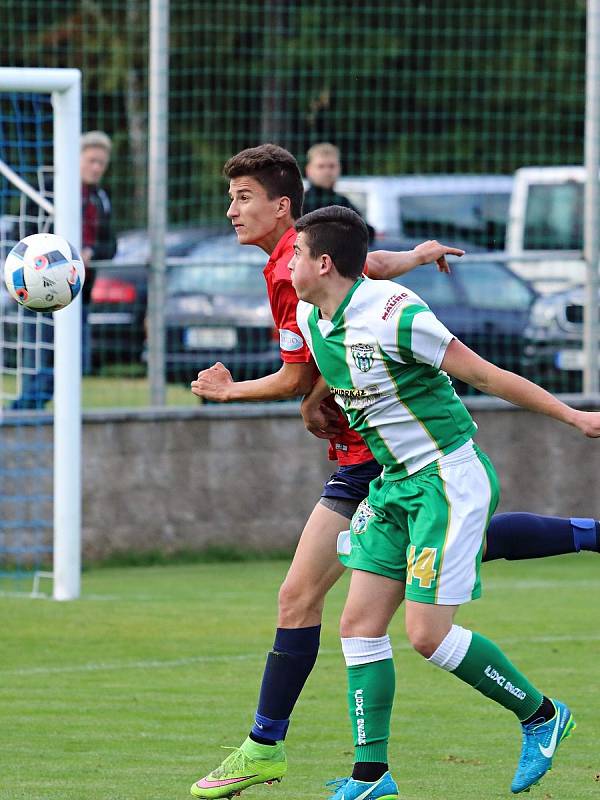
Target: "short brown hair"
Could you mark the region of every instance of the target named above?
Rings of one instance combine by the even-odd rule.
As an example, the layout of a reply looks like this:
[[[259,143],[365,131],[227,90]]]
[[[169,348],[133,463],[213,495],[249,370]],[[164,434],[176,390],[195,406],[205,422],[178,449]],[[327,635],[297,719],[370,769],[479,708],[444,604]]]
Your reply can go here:
[[[367,227],[360,215],[350,209],[335,205],[318,209],[303,216],[295,224],[296,231],[304,233],[307,246],[313,259],[325,254],[330,256],[338,272],[345,278],[357,279],[362,274],[367,256],[369,235]]]
[[[254,178],[265,188],[268,198],[285,197],[290,198],[290,212],[293,220],[297,220],[301,216],[304,196],[304,190],[302,176],[297,162],[293,155],[283,148],[273,144],[264,144],[256,147],[245,149],[228,160],[224,166],[223,173],[229,179],[245,176]]]

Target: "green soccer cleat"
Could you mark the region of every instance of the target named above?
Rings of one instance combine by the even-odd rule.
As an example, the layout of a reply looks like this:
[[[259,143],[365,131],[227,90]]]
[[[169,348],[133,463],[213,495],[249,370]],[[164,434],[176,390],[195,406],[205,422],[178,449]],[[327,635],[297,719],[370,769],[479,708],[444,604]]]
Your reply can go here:
[[[232,797],[250,786],[263,783],[280,782],[287,770],[287,762],[283,742],[277,742],[274,746],[259,744],[247,738],[241,747],[233,749],[232,753],[215,769],[203,778],[193,784],[190,791],[194,797],[211,799]]]

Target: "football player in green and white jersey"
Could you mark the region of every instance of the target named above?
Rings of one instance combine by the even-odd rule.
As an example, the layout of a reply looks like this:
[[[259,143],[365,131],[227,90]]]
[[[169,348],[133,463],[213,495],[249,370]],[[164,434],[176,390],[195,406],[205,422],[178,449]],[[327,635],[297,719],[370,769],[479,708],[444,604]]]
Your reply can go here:
[[[298,235],[290,267],[293,285],[299,297],[298,323],[320,369],[322,395],[330,392],[385,469],[355,513],[348,537],[340,536],[340,560],[354,571],[341,623],[342,646],[348,670],[350,713],[354,733],[355,763],[351,777],[335,783],[334,800],[391,800],[399,791],[388,770],[387,746],[394,689],[394,670],[387,626],[402,600],[406,601],[406,630],[413,647],[433,664],[447,670],[514,713],[522,724],[523,748],[511,788],[514,794],[528,789],[550,769],[555,750],[575,726],[568,706],[541,693],[490,639],[453,623],[458,606],[480,595],[479,571],[486,527],[498,501],[498,483],[493,465],[472,439],[477,427],[452,387],[448,375],[521,406],[574,426],[590,437],[600,437],[600,413],[576,411],[527,380],[490,364],[453,337],[417,295],[393,282],[368,280],[362,274],[369,237],[363,220],[351,210],[335,206],[308,213],[295,224]]]

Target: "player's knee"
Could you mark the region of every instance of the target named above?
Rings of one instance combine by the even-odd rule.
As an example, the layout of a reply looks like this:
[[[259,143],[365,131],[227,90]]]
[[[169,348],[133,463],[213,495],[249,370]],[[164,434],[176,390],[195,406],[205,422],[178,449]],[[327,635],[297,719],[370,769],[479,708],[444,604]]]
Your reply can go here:
[[[422,625],[415,624],[413,625],[407,625],[407,635],[412,647],[421,655],[425,658],[430,658],[438,647],[442,640],[436,631],[433,631]]]
[[[307,624],[314,624],[314,618],[322,614],[324,599],[323,594],[313,587],[308,587],[296,581],[286,579],[280,588],[278,600],[279,622],[279,627],[300,627],[308,620]]]
[[[359,636],[358,632],[360,629],[358,625],[356,620],[342,616],[339,627],[339,633],[341,638],[353,638]]]
[[[339,630],[341,638],[351,638],[358,637],[375,638],[385,635],[386,631],[386,627],[385,623],[370,615],[361,608],[351,608],[344,608],[340,621]]]

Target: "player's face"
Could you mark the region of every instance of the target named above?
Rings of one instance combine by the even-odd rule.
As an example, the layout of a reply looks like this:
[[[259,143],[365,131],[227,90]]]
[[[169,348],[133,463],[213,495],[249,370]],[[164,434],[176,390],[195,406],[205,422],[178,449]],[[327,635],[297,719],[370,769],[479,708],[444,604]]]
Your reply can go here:
[[[340,161],[334,156],[316,156],[306,165],[306,173],[308,178],[313,185],[326,189],[332,189],[340,175]]]
[[[264,187],[255,179],[251,177],[238,177],[230,180],[229,193],[231,201],[227,214],[236,232],[240,244],[254,244],[259,246],[270,238],[281,218],[281,197],[270,200]]]
[[[102,147],[87,147],[80,153],[80,169],[81,179],[84,184],[91,185],[95,185],[99,184],[109,164],[109,153]]]
[[[315,289],[317,288],[319,281],[321,258],[313,258],[310,253],[308,246],[305,242],[304,233],[300,232],[297,237],[294,247],[294,255],[289,264],[289,268],[291,272],[291,282],[299,298],[306,301],[311,302],[315,295]]]

